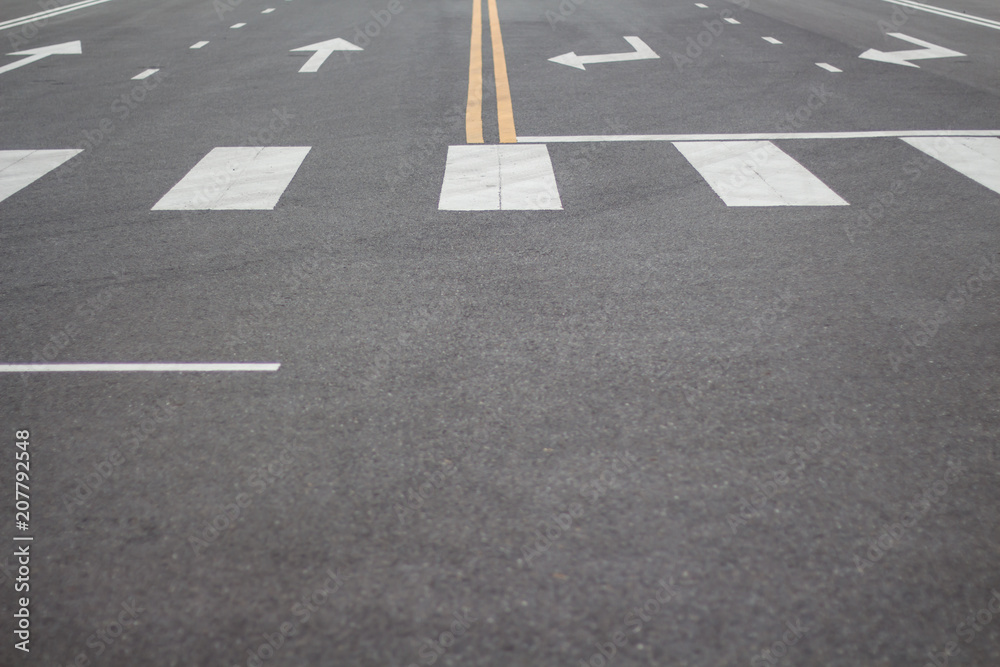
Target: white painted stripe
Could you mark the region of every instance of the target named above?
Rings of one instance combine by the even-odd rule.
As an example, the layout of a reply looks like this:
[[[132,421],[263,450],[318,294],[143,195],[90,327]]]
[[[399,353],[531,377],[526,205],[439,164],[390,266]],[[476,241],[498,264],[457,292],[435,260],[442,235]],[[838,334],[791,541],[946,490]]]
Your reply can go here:
[[[280,367],[280,363],[58,363],[56,364],[0,364],[0,373],[61,372],[276,372]]]
[[[63,149],[61,150],[10,150],[0,151],[0,202],[17,192],[83,151],[78,149]]]
[[[268,14],[273,12],[276,10],[273,8],[267,8],[260,13],[264,14]]]
[[[902,140],[1000,195],[1000,138],[979,138],[961,137],[957,138],[939,137],[923,137],[919,138],[909,137]]]
[[[767,36],[765,36],[761,38],[774,45],[778,45],[782,44],[782,42],[773,37]]]
[[[522,146],[507,144],[497,146],[500,169],[500,204],[502,210],[563,210],[547,146],[541,145]],[[529,147],[535,150],[524,151]]]
[[[731,24],[738,25],[740,24],[740,22],[734,18],[729,17],[725,17],[724,20],[729,23]]]
[[[547,148],[543,145],[524,146],[508,145],[465,145],[449,147],[439,204],[439,210],[563,210]]]
[[[208,41],[199,41],[189,47],[191,49],[199,49],[203,47],[209,43]]]
[[[816,65],[830,72],[838,73],[843,71],[836,67],[824,62],[817,62]]]
[[[147,69],[132,78],[134,80],[141,80],[146,78],[159,71],[158,67],[153,69]]]
[[[83,0],[83,1],[72,4],[59,7],[3,22],[0,22],[0,31],[43,20],[55,16],[111,1],[109,0]]]
[[[151,210],[268,210],[273,209],[308,153],[311,147],[219,147],[211,151],[153,206]]]
[[[242,23],[236,23],[229,27],[232,29],[238,29],[247,25],[245,22],[240,22]]]
[[[708,141],[740,141],[802,139],[848,139],[920,137],[924,136],[985,137],[1000,137],[1000,130],[903,130],[897,131],[814,132],[792,133],[703,134],[661,134],[639,135],[580,135],[558,136],[517,136],[518,143],[532,144],[541,143],[633,142],[644,141],[681,141],[685,142]]]
[[[773,144],[766,141],[748,142],[674,142],[677,148],[728,206],[839,206],[848,204],[800,164]]]
[[[708,6],[702,3],[695,3],[695,6],[700,8],[707,9],[708,9]]]
[[[973,15],[966,14],[943,8],[924,4],[910,0],[883,0],[887,2],[898,5],[928,12],[937,15],[964,21],[969,23],[1000,30],[1000,22],[993,20]]]

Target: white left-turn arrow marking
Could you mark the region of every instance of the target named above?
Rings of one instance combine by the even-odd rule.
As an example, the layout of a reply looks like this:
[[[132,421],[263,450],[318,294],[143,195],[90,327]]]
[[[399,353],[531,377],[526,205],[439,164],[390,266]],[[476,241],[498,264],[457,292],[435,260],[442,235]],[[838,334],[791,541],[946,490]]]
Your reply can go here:
[[[886,52],[874,49],[870,49],[859,55],[860,58],[913,67],[920,67],[910,62],[910,60],[965,56],[966,54],[949,49],[900,33],[886,33],[891,36],[924,47],[920,49],[904,51]]]
[[[342,50],[363,50],[362,48],[342,38],[333,39],[290,50],[293,52],[302,52],[313,51],[315,52],[299,70],[300,73],[307,72],[316,72],[330,55],[335,51]]]
[[[630,43],[636,51],[633,52],[580,56],[573,52],[566,53],[549,59],[550,61],[585,70],[585,64],[628,61],[660,58],[657,54],[637,36],[625,36],[624,39]]]
[[[73,41],[64,43],[20,51],[6,54],[12,56],[18,56],[22,55],[28,57],[10,64],[0,67],[0,74],[4,73],[42,59],[50,55],[78,55],[82,53],[81,41]]]

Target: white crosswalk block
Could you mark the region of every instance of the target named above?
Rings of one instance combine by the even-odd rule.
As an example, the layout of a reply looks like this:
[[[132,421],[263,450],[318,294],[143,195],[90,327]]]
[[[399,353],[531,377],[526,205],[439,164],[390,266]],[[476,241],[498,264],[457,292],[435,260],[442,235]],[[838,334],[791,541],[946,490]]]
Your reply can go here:
[[[529,144],[521,145],[507,144],[503,145],[465,145],[449,147],[439,204],[439,210],[563,210],[548,150],[544,144]]]
[[[691,141],[672,143],[728,206],[841,206],[849,204],[800,164],[769,141]]]
[[[79,149],[60,149],[56,150],[0,150],[0,202],[17,192],[83,151]]]
[[[902,140],[986,187],[1000,194],[1000,138],[992,137],[904,137]]]
[[[274,208],[312,147],[218,147],[209,152],[202,160],[153,206],[151,210],[269,210]]]

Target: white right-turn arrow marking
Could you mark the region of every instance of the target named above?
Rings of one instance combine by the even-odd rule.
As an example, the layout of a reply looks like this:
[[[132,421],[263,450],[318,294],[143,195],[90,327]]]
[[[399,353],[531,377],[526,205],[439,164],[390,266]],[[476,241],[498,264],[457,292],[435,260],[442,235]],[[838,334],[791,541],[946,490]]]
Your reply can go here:
[[[920,67],[910,62],[910,60],[965,56],[966,54],[943,47],[900,33],[887,33],[891,36],[924,47],[923,49],[891,52],[885,52],[874,49],[870,49],[859,55],[860,58],[913,67]]]
[[[566,53],[549,59],[550,61],[585,70],[585,64],[652,59],[660,58],[654,51],[637,36],[625,36],[624,39],[630,43],[636,51],[633,52],[580,56],[573,52]]]
[[[81,41],[73,41],[64,43],[20,51],[7,54],[12,56],[23,55],[28,57],[10,64],[0,67],[0,74],[4,73],[42,59],[50,55],[77,55],[82,53]]]

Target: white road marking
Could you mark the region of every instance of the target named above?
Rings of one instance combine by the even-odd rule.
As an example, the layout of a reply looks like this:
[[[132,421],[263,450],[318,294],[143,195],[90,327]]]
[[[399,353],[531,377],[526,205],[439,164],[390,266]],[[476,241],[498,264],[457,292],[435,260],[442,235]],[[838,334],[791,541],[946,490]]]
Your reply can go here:
[[[982,26],[1000,30],[1000,22],[939,7],[924,4],[910,0],[883,0],[886,2],[924,11],[946,17],[964,21]]]
[[[729,17],[725,17],[724,20],[729,23],[731,24],[738,25],[740,24],[740,22],[734,18]]]
[[[708,6],[702,3],[695,3],[695,6],[700,8],[707,9],[708,9]]]
[[[772,143],[765,141],[744,142],[675,142],[674,145],[728,206],[842,206],[848,204],[804,167]]]
[[[273,8],[267,8],[260,13],[264,14],[268,14],[273,12],[276,10]]]
[[[767,36],[765,36],[761,38],[763,39],[771,44],[775,45],[779,45],[783,43],[782,42],[773,37]]]
[[[1000,138],[983,138],[909,137],[902,140],[984,186],[1000,194]]]
[[[111,0],[82,0],[84,1],[62,6],[0,23],[0,31],[2,31],[62,14],[67,13],[88,7],[102,4]]]
[[[548,59],[550,61],[580,69],[585,71],[585,64],[616,62],[650,59],[658,59],[659,57],[650,47],[637,36],[625,36],[624,39],[634,48],[633,52],[579,56],[574,52],[570,52]]]
[[[191,49],[199,49],[208,44],[210,42],[206,41],[199,41],[189,47]]]
[[[563,210],[547,147],[543,145],[523,146],[508,144],[504,145],[465,145],[449,147],[439,204],[439,210]]]
[[[27,57],[4,66],[0,68],[0,74],[13,70],[52,55],[78,55],[82,53],[81,41],[73,41],[43,47],[39,47],[11,53],[6,55],[15,56],[22,55]]]
[[[842,70],[834,66],[824,62],[817,62],[816,65],[822,68],[827,71],[837,73],[842,72]]]
[[[151,210],[270,210],[274,208],[309,151],[311,147],[219,147],[211,151],[153,206]]]
[[[795,133],[757,133],[735,134],[661,134],[639,135],[580,135],[558,136],[518,136],[518,144],[553,143],[620,142],[649,141],[689,142],[706,141],[741,141],[803,139],[853,139],[876,138],[933,137],[945,136],[958,137],[1000,137],[1000,130],[904,130],[900,131],[811,132]]]
[[[274,372],[280,369],[280,363],[59,363],[55,364],[0,364],[0,373],[61,372],[249,372]]]
[[[322,65],[334,51],[342,50],[360,51],[362,48],[342,38],[333,39],[290,50],[292,52],[306,52],[313,51],[314,53],[299,70],[300,73],[312,73],[317,72]]]
[[[912,67],[920,67],[909,62],[911,60],[966,56],[966,54],[933,44],[929,42],[900,33],[886,33],[890,36],[922,46],[921,49],[890,52],[885,52],[875,49],[869,49],[861,54],[859,58],[896,64]]]
[[[59,166],[82,151],[78,149],[64,149],[60,150],[8,150],[0,151],[0,202],[12,195]]]
[[[248,24],[244,23],[246,22],[242,22],[240,23],[236,23],[229,27],[232,29],[238,29],[243,27]]]
[[[141,80],[146,78],[159,71],[158,67],[153,69],[147,69],[132,78],[134,80]]]

